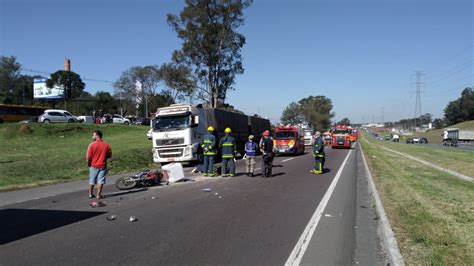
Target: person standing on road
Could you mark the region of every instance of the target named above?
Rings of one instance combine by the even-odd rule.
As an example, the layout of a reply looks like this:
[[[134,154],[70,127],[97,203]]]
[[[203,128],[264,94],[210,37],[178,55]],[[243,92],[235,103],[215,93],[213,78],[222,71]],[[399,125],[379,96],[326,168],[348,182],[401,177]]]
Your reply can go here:
[[[253,141],[254,137],[253,135],[250,135],[245,145],[245,152],[246,166],[246,170],[247,176],[249,176],[253,177],[255,168],[256,158],[258,145]]]
[[[315,138],[313,146],[313,155],[315,159],[315,162],[314,169],[310,171],[315,174],[323,174],[324,169],[325,157],[324,146],[324,142],[321,137],[321,134],[318,130],[315,134]]]
[[[274,157],[273,148],[273,141],[268,130],[267,130],[263,132],[263,137],[260,142],[260,149],[263,154],[262,167],[262,177],[271,177],[272,175],[272,165]]]
[[[230,135],[231,133],[232,132],[230,128],[226,128],[225,131],[226,135],[220,139],[219,147],[220,146],[222,150],[222,157],[221,176],[224,177],[231,176],[231,177],[235,175],[235,158],[236,146],[235,139]],[[229,168],[229,174],[227,174],[227,168]]]
[[[214,128],[215,127],[209,126],[208,128],[208,132],[204,137],[201,143],[201,146],[203,150],[204,158],[204,166],[203,173],[204,171],[204,176],[209,176],[213,177],[215,175],[214,170],[214,165],[216,153],[216,139],[214,135],[213,136]]]
[[[106,143],[102,140],[103,135],[100,130],[94,130],[92,136],[93,141],[88,147],[86,159],[89,169],[89,198],[94,198],[93,191],[95,185],[97,185],[97,194],[96,198],[98,199],[102,198],[102,192],[103,186],[106,182],[107,166],[107,159],[112,158],[112,153],[110,145]]]

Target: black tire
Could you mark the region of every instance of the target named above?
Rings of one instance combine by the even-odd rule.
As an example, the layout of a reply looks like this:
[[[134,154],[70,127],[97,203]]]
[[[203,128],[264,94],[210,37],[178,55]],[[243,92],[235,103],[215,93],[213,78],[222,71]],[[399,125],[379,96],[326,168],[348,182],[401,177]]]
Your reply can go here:
[[[129,122],[125,121],[124,124],[125,125],[129,125]]]
[[[43,119],[43,123],[48,124],[50,123],[50,120],[49,119],[45,119],[44,121]]]
[[[69,123],[73,123],[76,122],[72,119],[69,119],[68,122]]]
[[[120,190],[128,190],[133,188],[137,186],[137,182],[134,180],[130,179],[130,177],[120,177],[115,183],[116,187]]]

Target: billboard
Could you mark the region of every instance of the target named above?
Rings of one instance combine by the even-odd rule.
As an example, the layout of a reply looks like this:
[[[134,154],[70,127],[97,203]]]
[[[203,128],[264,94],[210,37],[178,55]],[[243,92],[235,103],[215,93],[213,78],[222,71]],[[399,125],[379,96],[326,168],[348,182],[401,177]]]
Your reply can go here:
[[[46,85],[46,78],[36,78],[38,79],[34,79],[34,99],[54,99],[63,98],[64,96],[64,90],[61,86],[56,86],[52,88],[48,88]]]

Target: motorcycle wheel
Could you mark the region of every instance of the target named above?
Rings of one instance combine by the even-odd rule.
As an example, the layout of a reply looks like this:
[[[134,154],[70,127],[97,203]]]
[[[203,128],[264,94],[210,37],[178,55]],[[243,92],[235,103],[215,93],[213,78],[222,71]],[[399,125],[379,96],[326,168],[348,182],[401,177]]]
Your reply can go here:
[[[128,190],[133,188],[137,186],[137,181],[132,179],[129,177],[122,177],[118,179],[115,184],[118,189],[121,190]]]

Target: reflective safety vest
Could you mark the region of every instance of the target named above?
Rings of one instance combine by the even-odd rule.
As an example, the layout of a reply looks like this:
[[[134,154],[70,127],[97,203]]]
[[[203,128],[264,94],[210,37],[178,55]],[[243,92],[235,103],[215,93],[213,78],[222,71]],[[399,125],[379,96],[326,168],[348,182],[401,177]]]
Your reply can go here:
[[[319,137],[315,139],[313,147],[313,156],[316,157],[323,157],[325,156],[324,149],[324,143],[321,137]]]
[[[220,143],[219,145],[222,149],[222,158],[234,158],[236,150],[236,146],[235,139],[229,135],[226,135],[220,139]]]
[[[257,154],[257,144],[253,141],[247,141],[245,145],[245,151],[247,156],[256,156]]]
[[[204,155],[208,156],[212,156],[216,155],[216,148],[215,150],[216,143],[216,139],[214,135],[210,134],[206,134],[201,142],[201,146],[204,152]]]

